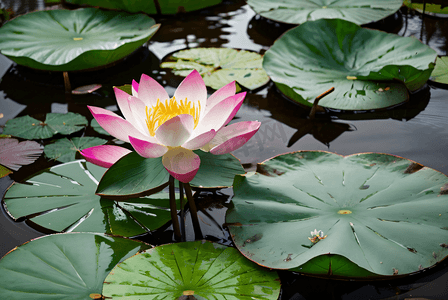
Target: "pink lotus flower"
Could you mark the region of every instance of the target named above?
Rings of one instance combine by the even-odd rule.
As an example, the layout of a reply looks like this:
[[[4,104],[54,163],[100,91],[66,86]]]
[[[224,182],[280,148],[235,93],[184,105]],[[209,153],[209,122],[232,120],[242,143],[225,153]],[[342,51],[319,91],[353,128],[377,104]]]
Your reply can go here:
[[[200,149],[216,155],[228,153],[240,147],[250,139],[257,131],[261,123],[256,121],[241,122],[226,126],[233,118],[241,106],[246,93],[235,94],[236,90],[235,82],[230,83],[218,90],[207,99],[207,91],[203,79],[195,69],[181,83],[171,99],[161,84],[143,73],[139,83],[132,81],[132,96],[117,88],[114,89],[118,105],[125,119],[112,112],[101,108],[88,106],[93,116],[104,129],[113,136],[125,142],[130,142],[137,153],[146,158],[162,157],[162,162],[167,171],[179,181],[188,182],[194,178],[200,166],[200,157],[192,151]],[[114,151],[111,147],[121,147],[104,145],[86,149],[81,152],[86,159],[95,164],[108,167],[128,152],[124,150]]]

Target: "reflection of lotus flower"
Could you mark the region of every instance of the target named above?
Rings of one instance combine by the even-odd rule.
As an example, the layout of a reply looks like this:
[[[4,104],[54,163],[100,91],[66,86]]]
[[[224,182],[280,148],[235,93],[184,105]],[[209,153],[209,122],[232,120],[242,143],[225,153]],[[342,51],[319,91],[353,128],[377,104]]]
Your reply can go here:
[[[216,154],[226,154],[240,147],[254,135],[260,126],[260,122],[253,121],[241,122],[224,127],[235,115],[244,100],[245,93],[235,94],[235,82],[230,83],[218,90],[207,100],[207,92],[203,79],[197,71],[193,71],[184,79],[175,92],[173,98],[170,98],[164,88],[153,79],[143,74],[139,83],[133,81],[132,88],[132,96],[117,88],[114,89],[118,104],[125,119],[105,109],[88,106],[91,112],[100,125],[113,136],[123,141],[130,142],[137,153],[146,158],[153,158],[162,156],[162,162],[164,166],[171,175],[182,182],[188,182],[192,180],[199,169],[200,157],[191,150],[201,149]],[[99,165],[108,166],[127,153],[110,155],[111,151],[104,146],[97,146],[94,151],[83,150],[82,154],[90,161]]]

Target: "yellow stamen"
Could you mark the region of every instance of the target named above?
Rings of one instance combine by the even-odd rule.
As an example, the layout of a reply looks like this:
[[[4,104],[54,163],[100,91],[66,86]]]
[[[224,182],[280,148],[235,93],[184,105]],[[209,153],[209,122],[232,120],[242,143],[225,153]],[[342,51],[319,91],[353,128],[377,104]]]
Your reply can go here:
[[[199,121],[200,109],[200,102],[198,102],[196,108],[196,104],[189,101],[187,99],[177,102],[174,97],[170,99],[163,102],[158,99],[156,105],[152,107],[146,106],[146,124],[150,135],[154,136],[156,131],[158,127],[168,120],[176,116],[183,114],[188,114],[192,116],[194,120],[194,127],[195,129]]]

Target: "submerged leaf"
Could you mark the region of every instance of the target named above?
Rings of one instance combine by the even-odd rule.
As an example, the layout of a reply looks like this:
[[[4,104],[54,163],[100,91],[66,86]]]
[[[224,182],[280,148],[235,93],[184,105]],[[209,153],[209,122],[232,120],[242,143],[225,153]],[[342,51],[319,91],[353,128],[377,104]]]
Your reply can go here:
[[[15,139],[7,138],[0,138],[0,164],[9,168],[16,171],[23,165],[27,165],[32,163],[37,160],[43,151],[43,147],[39,143],[32,141],[24,141],[19,143],[19,141]]]
[[[251,90],[259,88],[268,82],[269,78],[262,67],[262,57],[260,54],[248,51],[228,48],[194,48],[192,49],[182,50],[173,54],[171,58],[177,61],[173,62],[162,62],[161,68],[170,68],[174,69],[174,74],[182,76],[186,76],[193,70],[197,70],[203,78],[206,85],[214,89],[218,89],[235,80],[241,85]]]
[[[105,280],[103,291],[104,297],[127,297],[145,299],[215,299],[247,300],[251,299],[270,300],[278,299],[280,290],[280,283],[276,273],[260,267],[241,256],[236,249],[205,241],[197,241],[163,245],[138,254],[117,265]]]
[[[69,162],[75,160],[76,154],[78,151],[91,147],[106,144],[107,140],[95,137],[76,137],[69,140],[70,139],[65,138],[57,140],[55,143],[49,144],[45,146],[44,151],[46,157],[62,162]]]
[[[425,13],[425,14],[437,16],[437,14],[448,14],[448,6],[445,1],[441,0],[437,1],[427,1],[419,0],[421,1],[411,0],[405,0],[403,4],[409,7],[410,8],[414,9],[421,13]]]
[[[26,139],[44,139],[49,138],[58,133],[65,135],[71,134],[84,128],[88,123],[85,117],[79,114],[69,112],[65,114],[53,113],[47,113],[46,120],[42,122],[29,116],[18,117],[7,121],[3,133]]]
[[[448,176],[403,158],[387,154],[365,153],[344,156],[322,151],[301,151],[277,156],[258,165],[258,173],[235,177],[233,207],[227,211],[226,220],[236,247],[249,259],[269,268],[284,269],[327,276],[359,277],[393,275],[396,268],[400,275],[413,273],[432,266],[448,256],[448,249],[440,246],[448,237],[448,193],[442,192],[448,184]],[[316,239],[314,232],[321,237]]]
[[[264,55],[263,66],[280,91],[289,98],[305,106],[311,106],[317,96],[333,87],[335,91],[319,101],[319,105],[324,107],[341,110],[368,110],[390,107],[408,101],[408,90],[414,91],[422,87],[428,79],[433,69],[436,56],[436,52],[413,37],[403,37],[374,30],[362,28],[355,24],[342,20],[323,19],[315,21],[310,21],[288,31],[280,38],[274,44]]]

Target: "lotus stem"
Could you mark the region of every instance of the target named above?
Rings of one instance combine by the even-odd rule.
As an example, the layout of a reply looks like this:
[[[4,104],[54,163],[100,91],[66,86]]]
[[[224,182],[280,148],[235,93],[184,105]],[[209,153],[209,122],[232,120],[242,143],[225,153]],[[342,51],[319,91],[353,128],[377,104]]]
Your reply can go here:
[[[180,180],[179,182],[179,187],[180,199],[181,217],[180,228],[181,226],[181,241],[184,242],[186,241],[185,221],[184,202],[184,189],[183,184]]]
[[[195,233],[195,238],[198,239],[202,239],[202,232],[199,224],[197,211],[195,203],[192,195],[192,191],[190,186],[189,183],[185,183],[184,186],[189,205],[193,225]]]
[[[158,15],[161,15],[162,14],[160,4],[158,0],[153,0],[154,2],[155,7]]]
[[[309,117],[311,120],[315,118],[315,114],[317,109],[318,103],[322,98],[328,95],[334,91],[336,89],[333,87],[331,88],[325,92],[318,96],[316,98],[313,104]]]
[[[65,89],[65,93],[70,94],[71,94],[71,86],[68,74],[68,72],[63,72],[64,83]]]
[[[175,178],[170,175],[169,184],[169,189],[170,207],[171,217],[173,225],[174,235],[175,233],[176,238],[180,239],[181,235],[179,227],[179,223],[178,219],[176,203],[175,196],[175,190],[174,179]]]

